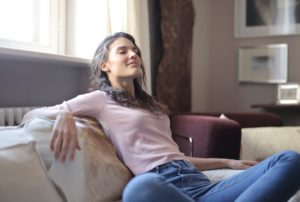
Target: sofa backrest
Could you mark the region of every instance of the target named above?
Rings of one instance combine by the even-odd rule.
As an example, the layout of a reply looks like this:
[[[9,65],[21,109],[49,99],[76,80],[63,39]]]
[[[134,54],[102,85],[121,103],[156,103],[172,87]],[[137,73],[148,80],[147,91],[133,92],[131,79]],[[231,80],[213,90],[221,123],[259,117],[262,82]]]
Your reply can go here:
[[[221,113],[217,112],[194,112],[192,113],[188,113],[189,114],[202,115],[218,117],[222,114],[223,114],[228,118],[237,122],[240,124],[241,128],[261,127],[274,126],[283,126],[283,121],[281,117],[279,115],[267,112],[225,112]],[[178,114],[180,113],[176,113],[174,114]],[[187,113],[183,113],[186,114],[188,114]]]

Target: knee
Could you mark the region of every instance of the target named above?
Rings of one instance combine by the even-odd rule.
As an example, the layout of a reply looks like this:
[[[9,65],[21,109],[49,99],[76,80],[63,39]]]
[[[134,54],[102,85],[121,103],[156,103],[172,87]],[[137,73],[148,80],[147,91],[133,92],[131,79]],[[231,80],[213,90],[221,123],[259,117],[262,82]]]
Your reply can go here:
[[[292,162],[294,164],[296,165],[294,166],[299,166],[300,169],[300,154],[298,152],[291,150],[286,150],[288,151],[284,151],[278,154],[280,155],[282,159]]]
[[[144,174],[134,177],[127,185],[123,193],[123,201],[125,202],[129,202],[142,201],[148,198],[149,200],[153,194],[157,192],[164,183],[164,178],[161,176],[157,174],[151,173],[146,173],[148,174]]]

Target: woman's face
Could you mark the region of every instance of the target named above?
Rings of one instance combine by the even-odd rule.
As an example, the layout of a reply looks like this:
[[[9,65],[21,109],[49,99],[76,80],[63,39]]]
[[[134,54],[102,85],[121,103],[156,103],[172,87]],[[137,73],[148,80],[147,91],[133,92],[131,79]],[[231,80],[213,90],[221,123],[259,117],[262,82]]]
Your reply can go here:
[[[137,55],[138,51],[137,47],[129,40],[126,38],[119,37],[121,38],[116,39],[109,47],[109,51],[108,60],[104,63],[101,65],[101,69],[107,73],[109,78],[111,82],[114,81],[122,81],[120,82],[127,81],[131,81],[136,78],[139,78],[141,75],[141,66],[142,62],[140,57]]]

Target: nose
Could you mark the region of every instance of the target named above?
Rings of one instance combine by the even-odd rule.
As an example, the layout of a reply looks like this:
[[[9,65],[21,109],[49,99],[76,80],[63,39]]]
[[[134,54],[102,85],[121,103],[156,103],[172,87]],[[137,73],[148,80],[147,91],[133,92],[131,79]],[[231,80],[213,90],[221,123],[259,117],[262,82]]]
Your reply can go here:
[[[129,57],[132,58],[136,58],[137,57],[137,53],[135,51],[131,50],[129,52]]]

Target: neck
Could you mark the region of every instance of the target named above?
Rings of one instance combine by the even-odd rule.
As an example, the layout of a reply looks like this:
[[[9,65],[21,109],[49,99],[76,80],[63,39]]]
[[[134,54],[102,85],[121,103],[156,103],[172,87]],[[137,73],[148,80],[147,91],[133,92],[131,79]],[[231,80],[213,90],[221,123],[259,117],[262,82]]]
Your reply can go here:
[[[127,81],[118,81],[110,80],[112,87],[115,88],[122,89],[127,91],[133,96],[135,96],[135,92],[133,80]]]

